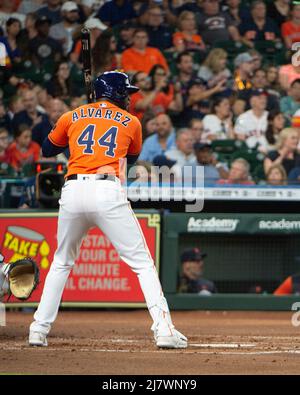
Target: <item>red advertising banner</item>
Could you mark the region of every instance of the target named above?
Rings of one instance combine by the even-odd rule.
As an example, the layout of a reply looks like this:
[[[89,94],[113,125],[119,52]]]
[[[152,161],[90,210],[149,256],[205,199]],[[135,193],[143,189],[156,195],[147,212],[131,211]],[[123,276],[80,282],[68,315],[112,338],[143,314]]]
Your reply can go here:
[[[108,238],[97,228],[92,228],[83,241],[78,258],[67,282],[62,300],[67,305],[114,305],[127,306],[134,304],[144,303],[144,298],[136,274],[132,272],[128,265],[122,261]],[[40,284],[27,302],[31,303],[38,302],[41,296],[45,279],[52,261],[57,244],[56,236],[57,224],[57,213],[16,213],[12,214],[6,213],[0,214],[0,251],[5,258],[5,262],[9,263],[26,256],[32,257],[40,266]],[[137,217],[148,245],[151,254],[158,270],[159,266],[160,215],[156,213],[138,213]],[[12,297],[9,302],[15,303],[19,301]]]

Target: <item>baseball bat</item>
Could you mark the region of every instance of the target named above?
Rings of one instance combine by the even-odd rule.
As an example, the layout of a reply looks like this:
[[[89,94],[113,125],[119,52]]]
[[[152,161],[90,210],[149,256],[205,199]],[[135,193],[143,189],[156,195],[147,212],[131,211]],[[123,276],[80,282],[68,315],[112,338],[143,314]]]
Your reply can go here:
[[[94,92],[92,80],[91,54],[90,37],[90,33],[89,29],[83,28],[81,31],[82,54],[84,80],[86,91],[88,103],[90,103],[94,102]]]

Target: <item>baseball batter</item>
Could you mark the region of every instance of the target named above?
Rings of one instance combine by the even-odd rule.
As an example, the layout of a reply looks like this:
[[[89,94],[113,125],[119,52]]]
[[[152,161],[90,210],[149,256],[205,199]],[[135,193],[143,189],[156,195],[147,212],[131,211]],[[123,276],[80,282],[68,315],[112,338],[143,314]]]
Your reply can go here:
[[[119,161],[126,157],[129,163],[134,163],[140,153],[142,144],[141,124],[136,117],[127,112],[130,94],[139,91],[137,87],[131,85],[127,75],[120,72],[113,71],[103,73],[94,82],[96,102],[82,106],[61,116],[57,123],[44,142],[42,147],[44,156],[51,157],[61,152],[69,145],[70,156],[66,181],[62,189],[59,212],[57,238],[58,244],[51,267],[46,279],[40,303],[30,327],[29,344],[33,346],[47,346],[47,335],[57,315],[61,298],[67,279],[77,257],[82,240],[91,227],[98,226],[109,238],[121,257],[137,275],[153,322],[152,328],[157,346],[165,348],[187,348],[187,338],[175,329],[171,319],[167,302],[163,294],[157,272],[138,222],[126,197],[120,181]]]

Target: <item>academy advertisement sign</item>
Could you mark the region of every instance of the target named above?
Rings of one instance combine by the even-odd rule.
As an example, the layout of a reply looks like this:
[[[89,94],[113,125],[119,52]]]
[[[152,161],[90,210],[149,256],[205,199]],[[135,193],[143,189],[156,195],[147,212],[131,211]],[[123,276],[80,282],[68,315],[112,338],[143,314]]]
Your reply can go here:
[[[68,279],[61,302],[72,305],[89,304],[130,306],[132,304],[141,304],[145,302],[136,274],[132,272],[128,265],[123,262],[108,238],[97,228],[92,228],[83,240],[78,258],[74,267]],[[13,262],[26,256],[34,259],[39,264],[41,280],[40,284],[27,302],[31,303],[38,302],[41,296],[45,279],[50,267],[57,244],[56,236],[57,226],[57,213],[21,213],[19,214],[0,214],[0,251],[5,258],[5,263]],[[159,263],[160,215],[153,213],[138,213],[137,217],[152,256],[159,270]],[[11,297],[10,303],[19,302]]]
[[[191,217],[188,222],[188,232],[203,232],[207,233],[212,232],[234,232],[237,226],[240,221],[239,219],[221,219],[214,217],[202,219],[200,218]]]
[[[163,229],[164,233],[179,234],[189,233],[212,234],[295,234],[300,233],[300,216],[297,214],[286,214],[238,213],[200,213],[195,215],[179,213],[166,213],[164,220],[164,225]]]

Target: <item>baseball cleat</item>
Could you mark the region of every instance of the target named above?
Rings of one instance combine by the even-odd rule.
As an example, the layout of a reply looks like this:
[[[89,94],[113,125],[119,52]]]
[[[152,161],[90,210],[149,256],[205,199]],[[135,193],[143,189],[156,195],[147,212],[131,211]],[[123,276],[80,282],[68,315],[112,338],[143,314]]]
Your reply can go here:
[[[174,328],[169,331],[169,333],[161,333],[157,332],[155,335],[155,339],[157,347],[162,348],[170,348],[172,349],[187,348],[188,342],[187,338],[182,334]]]
[[[29,338],[29,346],[47,347],[48,345],[47,339],[45,334],[38,332],[36,332],[30,331]]]

